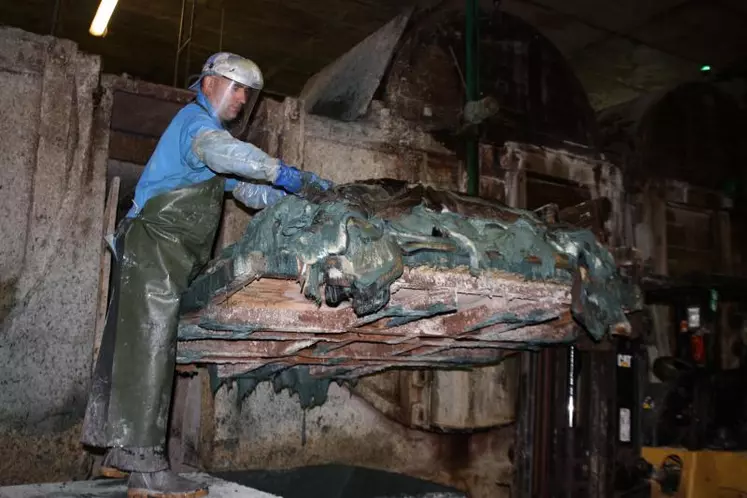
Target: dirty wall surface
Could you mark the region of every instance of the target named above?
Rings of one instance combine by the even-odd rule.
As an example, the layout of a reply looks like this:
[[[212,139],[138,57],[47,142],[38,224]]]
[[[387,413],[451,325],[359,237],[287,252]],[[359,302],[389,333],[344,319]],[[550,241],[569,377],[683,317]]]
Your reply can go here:
[[[211,470],[251,468],[277,469],[331,462],[388,470],[459,488],[478,498],[498,498],[510,496],[510,484],[512,479],[513,425],[472,434],[441,434],[410,429],[386,417],[363,400],[346,389],[335,384],[331,385],[328,403],[310,410],[302,410],[296,397],[286,391],[275,393],[270,383],[264,383],[243,402],[240,417],[226,420],[217,434]],[[234,389],[221,391],[219,402],[236,403],[238,393]]]
[[[0,128],[0,242],[0,446],[7,456],[0,463],[0,484],[69,478],[84,473],[84,460],[77,439],[88,390],[99,285],[99,270],[105,182],[105,153],[94,135],[102,116],[96,113],[94,95],[99,82],[100,58],[81,54],[73,42],[33,35],[13,28],[0,28],[0,106],[3,110]]]

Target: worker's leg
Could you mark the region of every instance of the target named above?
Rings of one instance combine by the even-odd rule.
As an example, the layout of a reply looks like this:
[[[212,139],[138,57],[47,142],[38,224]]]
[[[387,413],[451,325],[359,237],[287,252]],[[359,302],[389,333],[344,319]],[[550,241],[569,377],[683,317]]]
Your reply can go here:
[[[99,362],[101,373],[93,385],[102,388],[93,392],[89,403],[88,430],[84,431],[84,443],[110,448],[106,461],[108,465],[130,472],[129,496],[141,495],[195,497],[206,493],[206,488],[171,473],[165,447],[174,372],[180,296],[198,269],[208,260],[221,212],[224,180],[214,179],[201,184],[162,194],[150,200],[142,211],[118,238],[119,273],[116,305],[110,308],[109,331],[103,344]]]
[[[121,267],[122,282],[118,307],[118,319],[112,370],[112,386],[109,410],[109,443],[118,448],[117,465],[125,471],[154,472],[169,468],[165,449],[166,437],[174,374],[180,296],[186,288],[196,262],[188,244],[175,235],[173,226],[156,226],[145,217],[135,219],[124,237],[124,251]]]
[[[107,426],[113,465],[131,472],[127,493],[132,497],[146,496],[179,496],[183,498],[197,497],[207,493],[206,487],[182,478],[170,471],[166,448],[166,439],[174,376],[180,299],[194,275],[208,261],[222,209],[223,181],[218,179],[160,195],[150,200],[125,234],[121,271],[121,284],[112,372],[111,394]]]
[[[112,283],[104,329],[92,380],[91,388],[85,414],[81,442],[85,445],[97,448],[106,448],[110,446],[107,428],[113,361],[116,337],[116,325],[118,318],[118,310],[120,281],[120,262],[124,247],[123,236],[129,227],[132,220],[126,219],[118,226],[114,239],[111,279]],[[108,465],[105,459],[104,466]],[[110,475],[114,476],[113,469]]]
[[[114,446],[107,455],[107,465],[130,472],[127,495],[131,498],[151,496],[176,496],[194,498],[207,494],[207,487],[179,476],[171,472],[166,449],[166,439],[175,365],[179,302],[194,269],[196,262],[188,244],[177,243],[168,231],[151,226],[146,220],[136,219],[125,236],[117,330],[113,359],[111,396],[108,417],[109,442]]]
[[[116,477],[115,469],[154,471],[169,468],[165,455],[165,430],[173,376],[175,335],[179,293],[185,285],[178,282],[178,268],[168,275],[168,269],[156,263],[163,249],[156,241],[142,242],[147,229],[141,220],[126,220],[118,229],[115,241],[115,263],[112,274],[112,292],[85,418],[82,442],[89,446],[109,448],[102,469],[104,474]],[[159,295],[161,300],[170,293],[172,297],[170,306],[154,306],[152,297]],[[158,318],[151,314],[156,309],[165,316]],[[160,324],[162,327],[150,327],[150,323]]]

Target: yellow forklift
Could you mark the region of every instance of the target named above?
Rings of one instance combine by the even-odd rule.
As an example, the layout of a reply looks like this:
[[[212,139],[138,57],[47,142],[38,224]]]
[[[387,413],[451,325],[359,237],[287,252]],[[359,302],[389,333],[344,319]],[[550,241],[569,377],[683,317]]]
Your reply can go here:
[[[647,375],[642,380],[640,415],[641,455],[647,463],[651,497],[706,498],[747,498],[747,312],[747,282],[741,279],[711,277],[707,278],[692,278],[679,282],[669,279],[648,279],[644,286],[647,304],[668,305],[673,326],[663,339],[671,345],[671,355],[656,358]]]

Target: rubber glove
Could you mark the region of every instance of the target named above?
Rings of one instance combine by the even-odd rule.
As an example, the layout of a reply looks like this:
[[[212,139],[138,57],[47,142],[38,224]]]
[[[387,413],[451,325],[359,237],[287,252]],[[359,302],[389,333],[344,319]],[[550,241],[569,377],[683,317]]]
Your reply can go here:
[[[232,174],[243,178],[270,182],[276,177],[280,161],[270,156],[252,144],[238,140],[231,136],[228,131],[209,130],[199,134],[194,140],[191,147],[195,160],[201,161],[216,173],[223,174]],[[199,163],[189,163],[194,167],[200,167]]]
[[[282,188],[291,193],[299,193],[304,187],[313,185],[313,186],[322,190],[327,190],[335,186],[332,182],[325,180],[310,172],[298,170],[297,168],[287,165],[280,161],[278,172],[274,185]]]
[[[232,191],[233,197],[246,206],[253,209],[260,209],[271,206],[278,202],[287,195],[283,190],[276,189],[268,185],[258,184],[239,181],[237,185]]]

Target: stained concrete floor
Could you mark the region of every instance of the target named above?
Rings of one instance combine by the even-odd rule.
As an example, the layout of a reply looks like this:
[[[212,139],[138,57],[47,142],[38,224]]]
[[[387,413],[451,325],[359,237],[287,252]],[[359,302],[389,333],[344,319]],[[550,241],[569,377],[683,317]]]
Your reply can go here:
[[[61,483],[39,484],[13,486],[0,488],[0,498],[122,498],[126,496],[126,480],[120,480],[100,479],[102,480],[80,481]],[[210,498],[279,498],[273,495],[202,473],[181,474],[186,477],[208,483],[210,487]]]
[[[465,494],[457,490],[412,477],[385,471],[352,466],[328,464],[284,470],[264,471],[260,470],[214,473],[220,478],[271,493],[286,498],[466,498]]]
[[[320,465],[287,470],[265,471],[259,470],[215,473],[210,475],[202,473],[184,473],[185,477],[206,482],[210,485],[210,498],[466,498],[464,494],[456,490],[411,477],[378,470],[341,465]],[[126,480],[100,479],[99,480],[13,486],[0,488],[0,498],[121,498],[126,496]]]

